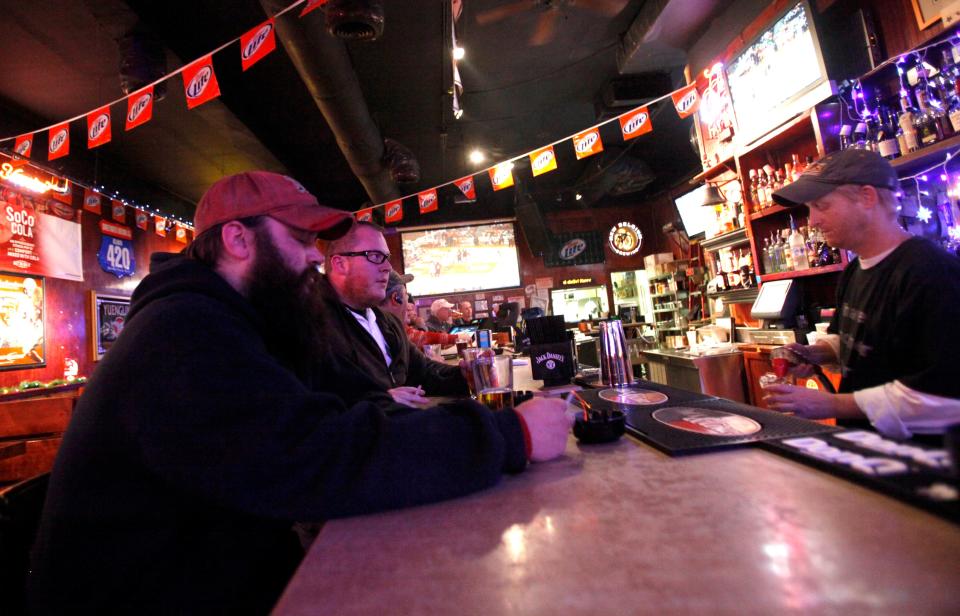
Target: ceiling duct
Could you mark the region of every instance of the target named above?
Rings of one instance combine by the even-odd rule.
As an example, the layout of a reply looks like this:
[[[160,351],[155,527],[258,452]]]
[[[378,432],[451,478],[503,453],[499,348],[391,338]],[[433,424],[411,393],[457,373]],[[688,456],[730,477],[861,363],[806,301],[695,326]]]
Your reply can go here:
[[[377,39],[383,34],[384,26],[384,9],[382,0],[330,0],[326,5],[326,21],[329,32],[340,39],[372,41]]]
[[[624,149],[611,148],[606,150],[599,156],[595,157],[577,180],[573,190],[581,197],[575,202],[582,208],[592,206],[606,196],[621,196],[642,190],[657,178],[645,162],[628,154]]]
[[[383,139],[368,110],[358,79],[343,41],[332,36],[322,27],[322,21],[308,17],[302,19],[276,20],[277,32],[293,64],[335,136],[341,150],[351,169],[363,186],[372,202],[380,203],[398,198],[400,193],[390,171],[383,161],[385,150]],[[273,15],[286,7],[288,0],[261,0],[261,4],[268,15]]]

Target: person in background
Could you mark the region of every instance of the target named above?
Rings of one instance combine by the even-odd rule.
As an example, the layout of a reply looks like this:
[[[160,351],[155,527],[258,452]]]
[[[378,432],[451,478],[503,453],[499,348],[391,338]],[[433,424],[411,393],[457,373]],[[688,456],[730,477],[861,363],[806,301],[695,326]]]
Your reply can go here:
[[[307,388],[300,370],[316,350],[315,336],[325,335],[308,300],[315,294],[321,256],[315,238],[340,236],[353,224],[349,214],[324,207],[293,178],[256,170],[220,179],[201,197],[194,220],[197,236],[183,254],[154,254],[150,273],[136,288],[124,330],[98,366],[78,402],[54,464],[28,576],[29,614],[98,614],[269,613],[304,553],[292,529],[294,521],[337,518],[457,497],[495,484],[503,472],[521,472],[529,460],[544,460],[563,454],[569,427],[561,401],[543,399],[519,405],[515,410],[494,413],[468,399],[418,411],[366,402],[347,407],[337,396]]]
[[[455,315],[451,310],[455,305],[444,299],[438,299],[433,301],[430,308],[430,315],[426,320],[427,331],[434,331],[449,332],[452,325],[452,321]]]
[[[387,243],[379,226],[360,221],[343,237],[328,243],[324,250],[327,261],[317,296],[318,312],[327,318],[329,333],[329,352],[317,353],[314,373],[318,387],[335,393],[349,403],[385,395],[404,405],[421,405],[429,403],[425,396],[455,396],[468,394],[467,382],[459,367],[432,360],[411,344],[401,321],[392,314],[383,312],[380,307],[388,297],[386,292],[392,270]]]
[[[843,271],[837,288],[837,309],[825,336],[812,345],[786,345],[808,364],[839,364],[842,377],[838,394],[785,385],[769,386],[766,400],[772,409],[794,412],[808,418],[867,419],[882,434],[900,439],[923,433],[942,434],[948,425],[960,422],[960,386],[955,355],[960,345],[960,261],[927,239],[911,236],[898,224],[898,176],[888,161],[875,152],[852,149],[832,153],[810,166],[797,181],[773,193],[774,200],[787,207],[806,205],[809,209],[809,225],[820,229],[829,245],[853,251],[858,255]],[[794,370],[799,377],[812,375],[809,365]]]
[[[387,285],[385,299],[380,305],[381,310],[394,316],[403,323],[409,312],[409,308],[412,304],[408,300],[406,284],[415,278],[411,275],[401,275],[395,271],[391,271]],[[450,334],[442,332],[430,332],[418,329],[405,322],[404,326],[407,337],[413,345],[419,348],[426,344],[453,345],[461,338],[456,334]]]
[[[426,331],[426,325],[424,319],[418,314],[415,301],[412,297],[408,295],[406,310],[406,318],[403,320],[405,325],[418,330]]]
[[[463,300],[458,305],[460,316],[453,320],[453,324],[459,326],[469,325],[473,318],[473,310],[472,303],[467,300]]]

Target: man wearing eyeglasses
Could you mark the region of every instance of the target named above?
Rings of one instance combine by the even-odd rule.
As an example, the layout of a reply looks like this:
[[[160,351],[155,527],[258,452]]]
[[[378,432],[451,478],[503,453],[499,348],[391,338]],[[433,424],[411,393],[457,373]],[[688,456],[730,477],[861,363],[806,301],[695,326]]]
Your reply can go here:
[[[410,343],[401,320],[381,310],[392,266],[389,261],[389,250],[381,229],[370,223],[360,222],[342,238],[330,242],[325,246],[326,266],[325,284],[321,285],[322,316],[330,321],[326,328],[330,333],[329,352],[322,353],[318,360],[316,375],[318,386],[335,392],[349,402],[389,395],[396,402],[410,406],[428,404],[427,396],[452,396],[469,394],[466,380],[458,367],[431,360]]]

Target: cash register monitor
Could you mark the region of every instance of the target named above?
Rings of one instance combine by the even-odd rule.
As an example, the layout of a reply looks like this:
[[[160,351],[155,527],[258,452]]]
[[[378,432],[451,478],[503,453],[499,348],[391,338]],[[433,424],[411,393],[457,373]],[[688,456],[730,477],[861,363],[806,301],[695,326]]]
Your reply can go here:
[[[765,321],[765,325],[770,328],[782,328],[791,326],[797,311],[799,302],[799,290],[794,280],[779,280],[764,283],[761,285],[759,293],[752,307],[751,314],[752,318]]]

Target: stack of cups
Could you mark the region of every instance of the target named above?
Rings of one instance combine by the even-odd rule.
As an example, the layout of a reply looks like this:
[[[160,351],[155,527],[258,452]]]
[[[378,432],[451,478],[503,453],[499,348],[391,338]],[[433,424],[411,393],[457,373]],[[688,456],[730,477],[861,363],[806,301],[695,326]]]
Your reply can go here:
[[[600,340],[601,379],[603,384],[612,387],[625,387],[631,385],[634,381],[631,362],[622,323],[619,319],[601,320],[599,324]]]

